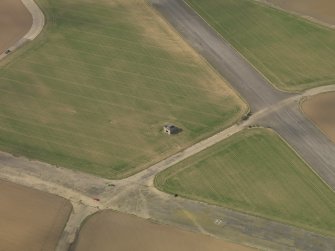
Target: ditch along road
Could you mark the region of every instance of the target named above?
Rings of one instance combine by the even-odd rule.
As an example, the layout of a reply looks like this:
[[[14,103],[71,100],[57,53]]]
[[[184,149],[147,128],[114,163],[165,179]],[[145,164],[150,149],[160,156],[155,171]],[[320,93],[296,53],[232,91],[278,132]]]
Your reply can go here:
[[[298,103],[305,96],[330,91],[335,91],[335,86],[331,86],[314,89],[303,94],[291,94],[283,93],[275,89],[244,59],[183,2],[174,0],[151,0],[152,5],[175,27],[192,46],[216,68],[246,100],[254,113],[250,119],[235,125],[172,156],[135,175],[123,180],[113,181],[23,158],[0,152],[0,178],[58,195],[68,199],[72,202],[74,209],[57,247],[57,251],[69,250],[84,219],[89,215],[100,210],[111,209],[133,214],[146,218],[150,218],[159,222],[173,225],[255,247],[263,249],[288,250],[335,250],[335,239],[290,226],[200,202],[189,200],[163,193],[154,188],[153,183],[154,176],[161,171],[179,162],[252,125],[259,125],[270,126],[292,145],[295,149],[333,189],[335,184],[333,171],[335,149],[333,144],[300,113]]]

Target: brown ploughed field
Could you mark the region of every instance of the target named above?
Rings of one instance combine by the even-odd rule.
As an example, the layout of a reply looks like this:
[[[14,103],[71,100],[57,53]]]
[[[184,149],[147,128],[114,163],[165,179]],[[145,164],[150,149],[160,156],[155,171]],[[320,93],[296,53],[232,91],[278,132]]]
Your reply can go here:
[[[291,11],[307,16],[311,17],[322,22],[327,23],[331,25],[335,25],[335,0],[265,0],[286,10]]]
[[[27,33],[31,27],[32,23],[32,17],[26,8],[22,3],[21,0],[0,0],[0,54],[2,53]]]
[[[302,105],[303,112],[335,143],[335,92],[330,92],[328,93],[320,94],[312,97],[306,100]]]
[[[185,231],[169,226],[156,224],[148,220],[142,219],[135,216],[115,212],[110,210],[106,210],[92,216],[88,219],[82,227],[74,251],[140,251],[197,251],[222,251],[226,250],[233,251],[241,251],[252,250],[249,248],[204,235]]]
[[[5,181],[0,180],[0,250],[9,251],[54,251],[70,214],[72,209],[71,204],[65,199],[46,193]]]

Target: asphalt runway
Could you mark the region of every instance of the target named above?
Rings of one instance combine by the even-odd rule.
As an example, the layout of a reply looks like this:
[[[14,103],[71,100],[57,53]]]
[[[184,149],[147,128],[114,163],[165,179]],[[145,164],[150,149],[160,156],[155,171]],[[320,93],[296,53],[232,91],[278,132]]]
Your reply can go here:
[[[152,5],[182,36],[185,40],[213,66],[248,103],[253,113],[278,103],[282,100],[294,95],[277,90],[256,70],[226,41],[214,30],[182,0],[150,0]],[[299,111],[299,104],[293,103],[288,107],[282,108],[263,119],[258,120],[257,124],[263,126],[269,126],[279,133],[313,169],[335,192],[335,145]]]
[[[256,112],[272,104],[278,103],[281,100],[287,98],[289,94],[278,91],[233,48],[229,44],[186,4],[180,0],[150,0],[152,6],[160,12],[163,16],[182,36],[188,43],[212,65],[241,95],[249,105],[252,112]]]
[[[335,144],[324,134],[307,118],[302,113],[297,105],[295,106],[286,107],[264,118],[261,123],[264,126],[272,127],[279,135],[285,139],[288,143],[312,168],[334,191],[335,189]]]
[[[170,161],[177,163],[186,157],[196,153],[200,150],[213,144],[218,140],[222,140],[242,128],[243,124],[234,126],[179,153],[174,156],[157,164],[138,174],[123,180],[113,181],[74,171],[23,158],[13,156],[0,152],[0,178],[62,196],[70,200],[75,208],[66,227],[56,251],[64,251],[69,249],[81,224],[86,216],[103,209],[112,209],[156,220],[162,223],[176,225],[193,231],[197,231],[253,246],[273,250],[307,250],[314,251],[335,250],[335,238],[323,236],[298,228],[196,201],[189,200],[163,193],[156,190],[152,184],[154,175],[170,166]],[[295,96],[277,90],[219,35],[214,31],[191,9],[181,0],[149,0],[153,5],[200,54],[236,89],[249,104],[252,111],[256,113],[243,125],[257,124],[271,127],[279,133],[312,167],[335,191],[335,145],[299,111],[297,102],[302,95]],[[327,91],[325,86],[306,93],[310,95]]]

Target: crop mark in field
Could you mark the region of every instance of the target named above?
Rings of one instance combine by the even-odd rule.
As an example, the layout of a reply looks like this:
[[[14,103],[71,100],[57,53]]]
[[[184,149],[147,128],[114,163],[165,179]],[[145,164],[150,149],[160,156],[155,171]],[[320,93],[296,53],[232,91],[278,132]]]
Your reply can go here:
[[[171,64],[172,64],[191,67],[198,70],[203,70],[199,68],[199,65],[193,64],[189,62],[186,62],[181,60],[175,63],[172,59],[160,57],[159,56],[144,54],[146,53],[141,53],[138,51],[130,51],[119,47],[115,47],[103,45],[97,45],[100,47],[106,47],[111,49],[115,51],[119,51],[126,54],[126,53],[139,56],[148,57],[152,58],[153,59],[167,62]],[[52,47],[66,49],[70,49],[74,51],[79,51],[77,52],[100,56],[105,56],[106,54],[103,55],[90,52],[87,52],[91,50],[81,50],[77,48],[63,46],[56,44]],[[80,40],[71,38],[71,40],[76,41],[80,43],[89,44],[93,46],[94,44],[87,41]],[[117,56],[117,54],[111,54],[109,55]],[[147,62],[143,62],[144,64]]]
[[[128,95],[124,94],[119,94],[117,95],[128,97],[139,100],[143,102],[158,104],[163,105],[168,105],[171,107],[177,108],[181,110],[184,110],[189,111],[195,113],[212,116],[213,117],[221,118],[221,116],[219,115],[213,114],[208,112],[204,112],[197,110],[187,108],[166,102],[161,102],[153,100],[144,99],[137,96]],[[28,82],[19,81],[11,79],[4,78],[0,77],[0,79],[4,79],[8,81],[14,82],[18,84],[28,85],[36,87],[43,87],[43,85],[27,83]],[[56,92],[60,92],[64,94],[71,95],[67,93],[67,92],[52,88],[48,88],[49,92],[51,90]],[[90,99],[90,97],[82,95],[76,94],[75,96],[83,98],[87,98]],[[109,104],[114,105],[118,104],[116,103],[110,103],[109,101]],[[130,106],[126,108],[128,109],[132,109]],[[0,88],[0,89],[5,90],[1,88]],[[114,94],[116,94],[115,91]]]
[[[171,81],[164,79],[152,78],[152,80],[159,81],[166,81],[170,85],[174,85],[178,82],[178,86],[183,86],[191,88],[195,90],[200,90],[205,91],[213,95],[213,94],[222,95],[222,91],[231,94],[231,91],[227,88],[218,83],[216,83],[220,81],[218,77],[213,77],[213,74],[207,74],[206,79],[203,84],[198,87],[193,84],[193,85],[188,84],[184,84],[181,80],[183,79],[179,79],[179,81]],[[186,73],[180,74],[175,74],[176,71],[170,71],[175,75],[184,75],[184,77],[190,77],[193,75],[191,74],[184,74]],[[117,68],[110,67],[113,71],[123,73],[129,73],[122,70],[115,69]],[[99,76],[95,78],[110,80],[111,82],[116,81],[113,79],[104,78],[100,76]],[[117,60],[123,62],[134,64],[132,61],[128,60],[121,60]],[[139,74],[134,72],[129,72],[134,75]],[[197,77],[196,81],[197,83],[201,82]],[[202,69],[200,73],[205,73]],[[210,83],[211,87],[211,88],[207,87]],[[89,53],[92,55],[97,55],[95,54]],[[197,71],[197,75],[199,73],[198,69]],[[32,61],[32,63],[37,63],[33,61]],[[201,86],[206,86],[206,88],[205,88]],[[93,65],[91,64],[86,64],[89,65]],[[53,56],[49,57],[52,58]],[[62,70],[64,70],[63,67]],[[141,64],[136,64],[139,65]],[[156,68],[159,69],[161,68]]]
[[[115,146],[119,147],[117,148],[131,149],[135,150],[137,152],[146,153],[150,153],[147,151],[143,150],[140,146],[136,146],[129,144],[125,144],[120,142],[116,142],[105,139],[98,138],[89,136],[86,134],[81,134],[77,132],[71,132],[58,127],[54,127],[46,125],[42,125],[39,123],[35,123],[27,120],[14,118],[0,114],[0,117],[9,119],[13,121],[15,121],[36,127],[39,127],[45,129],[49,129],[57,132],[61,132],[69,135],[70,136],[72,135],[80,137],[80,138],[89,139],[93,141],[106,143]]]
[[[79,97],[84,99],[89,100],[93,102],[103,104],[120,108],[130,111],[136,111],[138,112],[138,110],[133,107],[125,106],[114,103],[109,102],[105,101],[100,101],[102,100],[97,101],[96,99],[88,97],[84,97],[80,95],[72,94],[70,94],[65,92],[57,91],[62,93],[65,95],[76,97]],[[37,98],[33,95],[25,94],[22,93],[18,94],[16,92],[7,90],[2,88],[0,88],[0,90],[14,95],[18,95],[33,98],[31,99]],[[140,110],[139,112],[142,113],[152,115],[156,117],[159,117],[163,119],[166,119],[166,116],[162,115],[158,115],[157,113],[149,112],[144,110]],[[181,119],[178,120],[182,121],[195,125],[206,127],[206,124],[199,122],[197,122]],[[63,105],[63,103],[52,101],[52,103],[57,104]],[[49,102],[51,101],[46,101]]]
[[[96,26],[102,28],[107,28],[111,27],[110,24],[106,25],[99,24],[91,22],[79,21],[76,19],[69,18],[63,17],[56,17],[56,23],[58,19],[59,20],[65,20],[69,22],[69,23],[73,23],[90,24],[90,26]],[[138,46],[138,43],[132,40],[130,40],[114,36],[109,35],[105,35],[105,37],[109,37],[111,40],[115,40],[132,44]],[[159,49],[163,48],[156,43],[151,44],[150,42],[149,42],[144,45],[141,45],[141,47],[149,49],[149,50],[153,48]],[[75,30],[79,32],[81,32],[81,30],[77,28],[72,28],[68,30]],[[144,35],[148,40],[152,38],[146,35]],[[84,33],[91,33],[92,35],[92,32],[85,32],[84,30]],[[99,41],[97,41],[97,44],[99,44]]]
[[[57,77],[52,77],[52,76],[39,73],[33,73],[35,72],[19,69],[11,69],[5,71],[7,72],[24,73],[32,76],[35,75],[45,78],[54,80],[74,85],[81,87],[87,87],[93,89],[97,89],[110,92],[115,92],[108,89],[107,89],[95,87],[91,85],[87,85],[81,84],[78,82],[67,80],[63,78]],[[141,89],[147,89],[151,91],[157,92],[161,94],[166,94],[184,98],[190,96],[186,95],[178,95],[174,93],[168,92],[167,93],[166,89],[160,88],[153,88],[155,87],[150,88],[145,86],[140,86]],[[101,77],[97,77],[97,81],[98,80],[108,81],[109,83],[123,85],[123,86],[128,85],[132,85],[132,86],[126,88],[130,90],[134,88],[138,84],[132,83],[125,83],[121,81],[114,79],[105,78]],[[213,95],[218,94],[212,92],[208,89],[202,89],[194,87],[194,88],[190,86],[190,89],[198,91],[199,90],[205,92],[209,92],[207,93]],[[84,75],[82,74],[78,76],[87,77],[88,77],[88,75]],[[210,102],[206,102],[209,104],[213,104],[215,103]],[[6,79],[10,80],[14,79],[8,78]],[[1,74],[0,77],[5,79],[5,77],[1,77]],[[219,103],[218,106],[222,106]]]
[[[5,128],[0,127],[0,130],[5,131],[10,133],[19,135],[22,137],[26,137],[28,138],[37,140],[49,144],[47,143],[51,143],[65,148],[77,150],[83,152],[89,153],[93,153],[106,158],[106,157],[115,156],[118,160],[122,160],[124,158],[119,158],[112,153],[98,152],[100,151],[92,150],[93,149],[88,150],[84,148],[80,148],[64,143],[64,141],[58,142],[52,140],[39,137],[31,135],[32,134],[29,135]]]
[[[219,33],[253,64],[259,70],[276,86],[290,91],[301,90],[322,84],[316,80],[333,73],[334,63],[332,59],[335,54],[333,43],[335,35],[334,31],[324,27],[316,25],[295,16],[273,8],[251,1],[224,1],[210,0],[205,3],[198,0],[187,0],[213,27]],[[223,11],[219,16],[216,10],[221,7]],[[315,80],[315,85],[308,84],[311,80]]]
[[[157,34],[156,30],[154,34],[145,34],[140,32],[136,32],[122,29],[114,27],[113,25],[105,25],[111,30],[113,30],[126,33],[126,34],[135,35],[140,36],[138,37],[150,38],[154,35],[156,40],[160,42],[167,42],[167,41],[175,43],[179,43],[178,39],[171,39],[170,37],[166,37],[166,33]],[[73,28],[74,30],[90,34],[100,35],[105,37],[118,38],[118,37],[108,35],[101,33],[87,31],[83,30],[79,30],[78,28]],[[145,17],[142,17],[142,20],[139,21],[146,21],[144,22],[150,21],[155,22],[156,20]],[[72,10],[69,12],[76,12],[81,14],[82,15],[88,15],[88,13],[84,13],[76,10]],[[56,16],[57,19],[63,19],[63,17],[61,16]],[[100,19],[103,15],[98,15],[100,16],[95,16]],[[129,42],[134,42],[131,40],[126,40]],[[95,24],[92,22],[88,22],[86,23]],[[109,15],[108,18],[113,20]],[[126,13],[129,14],[129,12]],[[103,16],[106,17],[108,16]]]
[[[160,71],[165,72],[169,74],[180,76],[192,77],[194,74],[192,76],[192,73],[187,73],[174,70],[175,71],[171,70],[161,67],[159,67],[143,63],[140,63],[125,59],[118,59],[119,62],[124,62],[128,65],[135,65],[140,66],[144,68],[148,68],[152,70],[155,72]],[[61,59],[78,63],[79,64],[85,65],[89,65],[115,70],[122,70],[122,69],[110,67],[111,66],[106,66],[106,64],[96,64],[84,62],[81,60],[77,60],[76,61],[75,56],[64,58],[63,56],[54,54],[52,55],[48,55],[48,60],[56,59],[56,58],[60,60]],[[110,61],[110,58],[105,56],[89,53],[86,54],[94,55],[99,58],[109,59]],[[202,69],[198,68],[194,70],[201,71],[201,70]],[[114,62],[114,66],[118,66],[118,64]],[[35,54],[34,56],[37,57],[41,55]]]
[[[132,75],[136,77],[141,77],[149,80],[153,80],[157,82],[162,82],[168,84],[175,84],[176,82],[170,80],[157,78],[156,77],[148,76],[138,73],[122,70],[112,69],[110,70],[117,73]],[[22,60],[28,63],[40,66],[47,68],[57,69],[63,71],[76,74],[76,75],[85,76],[92,76],[87,74],[82,74],[81,72],[70,70],[66,68],[59,66],[50,66],[39,63],[26,59]],[[178,83],[178,85],[183,85],[187,87],[191,87],[191,85],[186,84]],[[84,70],[88,70],[84,67],[78,66],[75,67],[81,68]],[[204,90],[206,88],[197,88],[200,90]]]
[[[63,70],[72,73],[76,73],[74,74],[79,75],[81,74],[77,74],[77,72],[72,71],[67,71],[69,70],[62,68],[64,67],[57,66],[53,66],[53,68],[60,68],[58,69]],[[158,80],[167,81],[172,84],[174,82],[171,82],[167,80],[159,79],[152,77],[145,76],[151,80],[160,81]],[[128,73],[127,71],[119,70],[113,69],[115,68],[110,68],[111,70],[119,73]],[[28,62],[32,64],[39,65],[45,67],[47,67],[39,63],[34,62],[29,60]],[[229,96],[230,93],[227,88],[223,91],[226,93],[226,96]],[[137,73],[133,73],[133,75],[137,75],[144,76],[141,74]],[[105,68],[109,68],[107,67],[101,67],[101,69]],[[220,95],[218,93],[214,93],[218,96]],[[83,68],[85,67],[83,66],[79,66]],[[146,101],[148,102],[152,101],[150,100]],[[191,86],[189,85],[184,85],[187,86]],[[63,62],[64,64],[64,59]],[[209,103],[211,102],[206,102]],[[70,59],[69,61],[71,61]],[[89,65],[88,63],[87,65]],[[106,79],[108,79],[107,77]]]
[[[0,88],[3,91],[13,95],[17,95],[21,96],[28,97],[32,98],[34,100],[36,99],[35,96],[26,94],[18,94],[14,92],[3,89]],[[156,114],[156,113],[145,111],[141,110],[140,113],[144,113],[149,115],[153,115],[155,117],[159,117],[163,119],[166,119],[166,116]],[[206,127],[206,125],[202,123],[193,121],[186,120],[180,119],[180,121],[182,121],[186,122],[190,124]],[[109,103],[106,103],[106,104],[117,107],[122,108],[129,111],[134,111],[134,108],[131,108],[123,106],[117,105],[113,105]],[[45,102],[51,103],[57,105],[63,105],[63,103],[61,103],[53,101],[43,100]]]

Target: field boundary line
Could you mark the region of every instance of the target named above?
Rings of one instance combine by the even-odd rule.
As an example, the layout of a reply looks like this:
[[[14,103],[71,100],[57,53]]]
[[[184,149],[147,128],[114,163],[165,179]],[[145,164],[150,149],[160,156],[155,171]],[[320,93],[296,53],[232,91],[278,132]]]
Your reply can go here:
[[[23,137],[34,139],[45,143],[47,144],[51,142],[52,144],[61,146],[62,147],[67,148],[71,148],[75,150],[78,150],[83,151],[87,153],[93,153],[98,154],[102,156],[110,156],[110,155],[114,156],[120,160],[123,160],[123,158],[119,158],[117,155],[109,153],[105,153],[98,151],[87,150],[84,148],[79,148],[75,146],[63,143],[58,142],[54,140],[45,139],[31,135],[23,134],[25,133],[20,133],[16,131],[10,130],[7,128],[1,127],[0,125],[0,130],[4,131],[8,133],[19,135]]]
[[[83,138],[88,139],[99,142],[103,142],[110,145],[116,145],[119,147],[125,148],[126,150],[130,148],[131,149],[144,153],[150,153],[145,151],[140,147],[136,147],[133,145],[129,145],[121,144],[120,142],[116,143],[114,141],[110,141],[105,139],[99,139],[95,137],[89,136],[86,135],[81,133],[75,132],[70,132],[66,130],[49,126],[47,125],[43,125],[38,123],[32,122],[30,122],[25,119],[19,119],[12,117],[0,114],[0,117],[9,119],[10,120],[19,122],[23,124],[28,124],[37,127],[48,129],[53,131],[57,131],[61,133],[68,134]]]
[[[166,79],[160,79],[155,77],[147,76],[144,75],[139,73],[134,72],[122,71],[115,69],[111,68],[110,70],[116,73],[117,74],[128,74],[133,76],[136,77],[140,76],[146,79],[153,81],[167,83],[173,85],[176,83],[181,86],[191,89],[199,91],[205,91],[210,94],[214,94],[218,95],[216,91],[212,91],[208,88],[199,87],[195,87],[191,85],[187,84],[181,84],[180,82],[174,81],[170,81]],[[93,76],[90,74],[86,74],[80,73],[77,71],[65,69],[64,67],[58,66],[53,66],[53,68],[56,68],[61,71],[69,73],[75,74],[75,76],[79,76],[87,78],[87,77],[91,78]],[[50,68],[50,66],[30,60],[23,59],[22,61],[24,61],[27,63],[36,65],[48,68]],[[110,80],[112,78],[103,77],[99,76],[99,77],[94,76],[96,80],[97,79],[102,79],[107,80],[112,82],[113,81],[121,83],[120,81]],[[32,73],[30,71],[26,71],[14,69],[10,69],[10,71],[15,71],[28,72]],[[85,66],[76,66],[79,68],[85,68]],[[92,66],[99,67],[99,66],[92,65]],[[228,88],[222,88],[225,89],[230,89]],[[43,74],[38,74],[41,75]]]
[[[257,124],[262,118],[284,107],[289,106],[300,100],[304,97],[308,96],[308,92],[301,94],[297,94],[281,101],[273,105],[263,109],[254,114],[247,120],[240,123],[235,124],[199,142],[194,144],[180,152],[177,153],[149,167],[141,172],[129,177],[130,180],[133,177],[133,179],[138,180],[142,178],[148,179],[154,179],[155,175],[164,170],[202,151],[202,150],[198,151],[186,157],[184,156],[185,152],[191,151],[189,150],[197,147],[201,148],[205,145],[209,145],[203,149],[213,146],[225,139],[228,138],[237,132],[247,129],[251,125]],[[314,95],[330,91],[327,89],[333,89],[335,92],[335,85],[330,85],[332,86],[314,88]],[[213,139],[216,142],[206,143]],[[274,132],[279,135],[274,129],[270,129]],[[289,147],[293,149],[296,154],[296,152],[290,144]],[[268,129],[259,125],[258,127]],[[298,153],[297,156],[302,159]],[[155,170],[149,170],[150,168]],[[288,144],[285,140],[283,141]],[[162,166],[165,165],[165,167]]]
[[[166,119],[166,116],[156,114],[156,113],[149,112],[145,110],[141,110],[139,111],[134,108],[129,107],[115,104],[116,103],[111,103],[106,101],[102,102],[100,101],[101,104],[119,107],[120,108],[128,110],[147,114]],[[5,89],[1,89],[0,87],[0,91],[1,90],[14,95],[18,95],[28,97],[34,99],[37,97],[31,95],[25,94],[22,93],[18,94],[15,92],[10,91]],[[180,119],[180,121],[182,121],[199,126],[203,127],[207,127],[207,125],[202,123],[191,121],[191,122],[188,120]],[[92,100],[92,98],[84,97],[79,95],[71,94],[64,92],[64,93],[68,95],[77,96],[80,98],[87,99],[91,101],[92,102],[97,102],[96,100]],[[51,103],[62,105],[62,103],[51,101]]]
[[[104,45],[99,44],[98,46],[103,47],[107,47],[117,51],[125,52],[136,55],[149,57],[155,59],[164,61],[168,61],[170,63],[174,63],[172,64],[187,66],[193,68],[198,69],[198,65],[186,62],[182,62],[178,61],[179,62],[174,62],[170,59],[161,57],[154,56],[149,54],[140,53],[136,51],[131,51],[124,49],[110,46]],[[80,49],[63,46],[57,44],[53,46],[56,47],[66,49],[70,49],[74,51],[85,52],[85,51]],[[87,44],[94,45],[94,43],[92,43],[82,40],[70,38],[66,38],[73,41],[76,41],[83,44]],[[86,51],[86,53],[98,55],[100,55],[101,54],[91,53],[90,53]]]
[[[76,21],[75,19],[67,18],[62,18],[59,16],[55,16],[56,23],[57,23],[57,19],[60,20],[66,20],[72,22],[76,22],[80,24],[88,24],[99,27],[106,28],[111,26],[107,25],[106,25],[94,23],[86,21]],[[121,38],[114,37],[112,36],[108,36],[111,40],[116,40],[124,42],[133,44],[137,44],[138,46],[138,43],[132,40],[125,39]],[[147,47],[160,48],[162,48],[157,45],[151,44],[152,43],[147,43],[145,46]],[[102,36],[106,36],[108,35],[102,35],[98,34],[97,35]],[[145,37],[151,39],[149,38],[151,37],[147,36]],[[70,28],[73,29],[77,29],[75,28]],[[82,31],[77,30],[80,32]],[[151,48],[147,48],[149,49]],[[85,31],[84,32],[85,34]]]
[[[116,28],[111,26],[110,28],[111,30],[120,31],[131,34],[137,35],[143,37],[147,38],[149,37],[143,34],[143,33],[131,31],[125,30],[119,29],[121,28]],[[164,39],[166,38],[157,37],[158,40],[160,40],[172,42],[177,42],[179,41],[172,39],[168,38]],[[87,15],[87,13],[83,13],[82,11],[74,10],[70,10],[72,11],[67,13],[76,13],[80,14]],[[98,15],[94,14],[96,18],[97,17],[110,18],[110,16],[101,15],[97,16]],[[95,34],[100,35],[108,37],[113,37],[104,34],[98,33]],[[56,18],[59,17],[63,17],[61,15],[57,15]],[[167,34],[163,33],[159,35],[163,35],[167,36]],[[53,9],[62,9],[57,7]],[[152,21],[154,20],[150,18],[150,21]],[[80,31],[83,32],[88,33],[85,31]],[[128,12],[124,13],[127,14]],[[60,18],[62,19],[64,18]],[[67,19],[66,17],[65,19]],[[83,22],[85,22],[84,20]]]
[[[135,51],[125,47],[120,47],[111,46],[106,44],[99,43],[95,43],[82,39],[75,38],[68,36],[67,35],[66,40],[75,41],[81,43],[88,44],[93,46],[96,47],[96,46],[105,47],[109,49],[113,49],[115,50],[128,52],[135,54],[147,56],[154,58],[159,58],[159,59],[168,61],[173,62],[169,57],[163,57],[153,56],[149,52],[154,48],[148,48],[148,46],[142,46],[144,45],[138,46],[138,44],[139,43],[131,42],[127,41],[129,40],[117,39],[113,39],[123,42],[130,42],[128,43],[132,45],[137,45],[138,47],[136,47],[137,50]],[[177,62],[177,64],[181,64],[190,65],[194,67],[195,67],[199,66],[193,63],[184,61],[185,62]],[[159,49],[165,52],[165,55],[169,55],[169,53],[164,50],[162,50],[163,48],[158,46],[154,46],[155,49]],[[146,54],[140,53],[138,53],[139,49],[141,49],[141,51],[146,51],[147,53]],[[193,59],[189,61],[194,61]],[[71,29],[74,30],[76,29]]]
[[[316,89],[321,89],[319,93],[308,95],[308,92],[313,92],[313,89],[308,90],[306,93],[307,95],[303,96],[305,97],[314,96],[327,93],[334,92],[335,90],[335,84],[333,85],[328,86],[313,88]],[[319,130],[331,141],[328,136],[313,120],[309,118],[302,108],[303,103],[306,101],[303,97],[299,102],[298,107],[299,110],[304,117],[307,118],[310,123],[311,123]],[[335,193],[335,189],[334,189],[326,182],[324,180],[312,167],[312,166],[307,163],[303,158],[301,158],[307,165],[312,171],[328,188]],[[300,156],[295,150],[295,149],[286,142],[285,139],[283,139],[286,144],[300,157]],[[328,170],[332,171],[329,167]],[[328,87],[331,90],[327,90]]]
[[[184,61],[185,62],[180,61],[174,62],[171,59],[152,55],[153,54],[148,54],[140,53],[137,51],[133,51],[127,50],[123,48],[110,46],[106,45],[98,44],[98,46],[102,47],[106,47],[111,50],[115,51],[119,51],[123,53],[128,53],[133,55],[142,56],[148,57],[157,60],[166,61],[169,63],[176,65],[180,65],[196,69],[198,70],[199,66],[199,65]],[[55,44],[54,47],[56,47],[66,49],[70,49],[74,51],[85,52],[85,50],[80,49],[76,48],[68,47]],[[69,40],[75,41],[79,43],[85,44],[94,45],[94,43],[91,43],[84,40],[82,40],[71,38],[66,38]],[[90,52],[92,51],[88,50],[86,51],[90,51],[86,53],[88,53],[102,56],[101,55],[101,54],[92,53]],[[103,55],[107,55],[109,54],[105,54]]]
[[[34,74],[42,77],[52,79],[58,81],[80,86],[84,87],[88,85],[81,85],[75,82],[76,81],[71,81],[65,80],[61,78],[57,78],[53,76],[50,76],[38,73],[33,73],[33,72],[20,69],[6,69],[6,71],[17,72],[30,75]],[[210,90],[205,88],[199,88],[193,87],[189,85],[183,85],[187,88],[194,90],[205,92],[212,95],[216,94],[216,92]],[[125,84],[121,81],[113,79],[111,79],[99,76],[100,77],[96,77],[96,79],[106,80],[110,83],[115,83],[124,85]],[[170,94],[169,92],[163,91],[166,89],[160,88],[158,90],[157,88],[157,93],[162,94]],[[181,95],[171,94],[177,97],[186,97],[189,95]],[[77,74],[81,77],[90,77],[89,75],[79,74]],[[152,90],[150,87],[141,87],[147,89]],[[67,70],[61,69],[65,72]],[[0,74],[0,78],[5,78],[3,77],[2,77]],[[125,88],[129,89],[129,86]],[[211,104],[210,102],[207,103]]]
[[[155,70],[165,72],[169,74],[171,74],[189,77],[194,76],[194,73],[188,73],[172,70],[167,69],[162,67],[157,67],[152,65],[139,63],[134,61],[135,60],[122,59],[118,59],[118,61],[122,61],[130,64],[134,64],[142,66],[146,68],[150,68]],[[87,63],[86,61],[81,61],[77,60],[72,57],[67,57],[65,60],[71,61],[83,64],[84,65],[91,65],[109,68],[119,70],[118,68],[115,68],[107,66],[104,65]],[[109,57],[93,53],[88,53],[86,54],[94,55],[100,58],[104,58],[106,59]],[[49,55],[48,58],[60,58],[64,59],[64,57],[63,56],[55,55]],[[200,72],[201,70],[200,66],[199,69],[194,69]],[[37,55],[39,54],[34,54]]]
[[[33,21],[30,30],[19,40],[13,45],[7,49],[11,52],[16,50],[22,46],[27,42],[34,40],[41,32],[45,24],[45,17],[42,11],[39,7],[35,2],[34,0],[21,0],[23,4],[30,13],[32,16]],[[9,54],[5,52],[0,55],[0,60],[4,59],[4,58]]]
[[[291,146],[277,131],[273,130],[288,147],[299,157],[313,173],[314,174],[319,178],[322,183],[326,185],[331,191],[335,193],[335,190],[321,177],[307,161]],[[326,168],[330,171],[333,172],[331,168]],[[300,108],[300,101],[299,103],[299,108],[300,112],[302,112]],[[306,117],[304,113],[302,114]],[[311,120],[309,119],[308,119],[309,121]],[[318,129],[320,128],[318,127],[317,127]]]
[[[139,73],[121,70],[115,69],[115,68],[100,66],[92,64],[86,64],[93,66],[106,69],[121,74],[127,74],[132,75],[137,77],[139,76],[144,78],[145,79],[149,79],[155,81],[163,82],[169,84],[173,84],[177,82],[175,81],[171,81],[171,80],[156,78],[158,77],[149,76]],[[58,66],[52,66],[52,68],[57,68],[63,71],[81,75],[84,76],[92,76],[88,74],[82,74],[77,71],[75,71],[62,68],[64,67]],[[31,64],[38,65],[45,67],[50,68],[50,66],[27,59],[21,59],[21,61],[24,61]],[[178,82],[178,84],[192,88],[202,90],[209,90],[206,88],[196,88],[191,86],[193,85],[186,84],[182,84]],[[78,68],[85,68],[85,66],[79,66],[77,65]],[[83,69],[86,70],[88,69]]]
[[[51,79],[56,81],[70,84],[74,86],[82,87],[86,87],[92,89],[98,90],[115,93],[120,93],[120,96],[121,95],[125,94],[122,92],[118,92],[100,87],[96,87],[85,84],[81,84],[78,82],[74,81],[70,81],[59,78],[38,73],[33,73],[29,71],[25,71],[16,69],[10,69],[9,71],[14,72],[16,72],[29,75],[37,75],[43,78]],[[190,96],[187,91],[186,94],[180,95],[177,94],[172,92],[170,93],[163,88],[158,88],[155,90],[152,88],[145,86],[140,86],[140,90],[141,89],[146,89],[154,92],[160,95],[171,95],[175,97],[182,98],[186,98]],[[114,79],[110,79],[108,83],[114,83],[117,85],[121,85],[124,87],[128,90],[133,90],[134,87],[138,88],[139,86],[136,86],[136,84],[130,83],[125,83],[132,86],[127,86],[125,87],[125,85],[122,81],[119,81]],[[214,105],[218,107],[225,107],[225,106],[211,102],[205,102],[208,104]],[[4,77],[0,75],[0,79],[9,80],[15,81],[13,79],[5,77]],[[208,92],[208,94],[214,95],[215,93]],[[107,78],[103,78],[99,78],[103,80],[108,80]],[[223,96],[217,95],[214,97],[225,97]],[[206,91],[203,89],[199,89],[199,91]],[[191,87],[190,87],[190,89],[196,89]],[[8,73],[8,68],[6,70]]]
[[[211,65],[206,58],[196,51],[191,45],[182,35],[161,13],[154,8],[152,4],[147,1],[151,1],[150,0],[146,0],[145,3],[155,14],[161,18],[180,39],[186,43],[189,48],[197,55],[198,55],[202,62],[218,77],[223,81],[223,85],[222,86],[231,91],[235,94],[238,99],[240,99],[239,102],[244,111],[238,119],[236,119],[235,124],[236,124],[243,115],[244,114],[246,114],[251,111],[249,103],[246,100],[233,86],[230,82]]]
[[[275,89],[284,93],[297,94],[302,92],[296,91],[289,91],[280,89],[277,87],[257,68],[244,56],[229,42],[210,24],[190,5],[190,4],[186,2],[188,1],[182,0],[190,9],[208,25],[210,29],[214,31],[227,45],[231,48],[252,67],[257,73],[261,76]]]
[[[183,110],[200,114],[207,115],[211,117],[222,118],[222,116],[207,112],[199,111],[199,109],[192,109],[186,108],[183,106],[173,104],[169,103],[160,102],[152,99],[147,99],[136,96],[119,93],[111,91],[106,91],[107,92],[111,92],[115,94],[115,96],[122,96],[135,99],[144,103],[151,103],[160,105],[165,106],[167,105],[171,107],[177,108]],[[18,84],[34,86],[35,87],[42,87],[43,85],[24,82],[6,78],[0,77],[0,79],[18,83]],[[65,94],[77,96],[83,98],[90,98],[90,97],[82,95],[76,94],[71,94],[65,91],[59,90],[54,88],[50,88],[50,90],[57,92],[65,93]],[[117,105],[117,103],[113,103],[107,102],[114,105]],[[107,101],[102,99],[101,99],[101,101]],[[105,95],[104,91],[102,91]],[[222,107],[224,106],[219,106]]]
[[[264,6],[264,5],[269,7],[286,13],[299,18],[314,25],[324,28],[333,29],[335,29],[335,25],[330,24],[326,22],[319,20],[319,19],[312,16],[303,14],[292,10],[285,9],[275,4],[268,2],[270,1],[258,0],[254,0],[259,4]]]
[[[119,10],[113,9],[109,9],[109,11],[114,12],[116,12],[120,14],[127,14],[128,12],[123,10],[117,9]],[[91,10],[95,8],[94,12],[95,11],[99,9],[98,8],[105,10],[105,8],[97,7],[97,6],[93,4],[88,2],[89,3],[85,3],[88,5],[92,5],[90,6],[91,8]],[[138,11],[138,10],[134,8],[134,10],[132,11],[137,12],[139,13],[135,13],[138,14],[139,14],[140,11]],[[55,9],[61,9],[63,8],[56,6],[58,7],[52,7]],[[78,11],[76,12],[81,12],[79,11]]]

